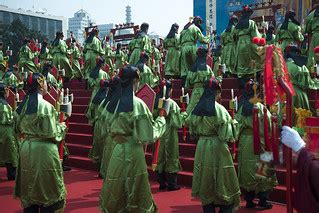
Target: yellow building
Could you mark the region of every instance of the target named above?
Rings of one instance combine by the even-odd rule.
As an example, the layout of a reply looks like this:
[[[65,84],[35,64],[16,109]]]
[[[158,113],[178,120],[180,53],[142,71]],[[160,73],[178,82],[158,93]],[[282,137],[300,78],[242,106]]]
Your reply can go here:
[[[301,22],[307,15],[312,8],[312,0],[289,0],[291,1],[283,0],[275,0],[273,1],[277,4],[282,4],[283,6],[283,16],[287,10],[293,10],[295,11],[297,15],[297,19]]]

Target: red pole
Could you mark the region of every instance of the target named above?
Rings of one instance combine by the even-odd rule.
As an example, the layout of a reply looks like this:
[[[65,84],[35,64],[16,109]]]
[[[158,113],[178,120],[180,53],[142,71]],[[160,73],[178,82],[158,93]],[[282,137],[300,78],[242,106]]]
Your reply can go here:
[[[158,162],[158,158],[160,145],[160,139],[158,139],[155,143],[155,149],[152,162],[152,170],[155,171],[157,167]]]
[[[285,151],[286,160],[285,158],[286,166],[286,179],[287,189],[286,193],[287,205],[287,213],[291,213],[293,212],[292,201],[292,153],[291,149],[285,146],[284,153]],[[284,80],[283,78],[279,78],[279,82],[278,80],[279,85],[283,88],[286,94],[286,120],[285,125],[292,127],[292,95],[288,85],[287,84]]]

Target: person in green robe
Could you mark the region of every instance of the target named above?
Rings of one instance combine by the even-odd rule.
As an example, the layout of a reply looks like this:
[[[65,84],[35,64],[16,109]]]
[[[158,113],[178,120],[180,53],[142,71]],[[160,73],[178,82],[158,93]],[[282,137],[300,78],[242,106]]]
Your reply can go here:
[[[116,51],[114,56],[115,60],[115,69],[119,70],[120,69],[123,67],[127,59],[127,57],[123,50],[122,49],[122,45],[121,43],[117,43],[117,46]]]
[[[81,56],[80,50],[79,49],[76,44],[76,40],[73,38],[68,38],[66,41],[67,47],[68,45],[68,50],[67,50],[70,63],[72,67],[73,72],[72,76],[73,78],[77,78],[80,82],[83,77],[84,77],[82,72],[81,69],[80,65],[79,60]]]
[[[7,173],[7,177],[8,181],[15,180],[16,173],[16,169],[18,162],[18,155],[19,157],[18,149],[18,145],[14,131],[14,117],[13,110],[6,100],[8,96],[8,89],[6,85],[0,82],[0,136],[1,134],[0,141],[0,164],[5,165]]]
[[[48,87],[49,92],[51,87],[52,87],[56,89],[56,90],[61,89],[62,89],[63,86],[62,83],[57,81],[57,80],[51,73],[53,66],[51,62],[48,62],[44,64],[43,68],[42,73],[46,80]]]
[[[238,77],[242,77],[246,75],[251,75],[257,72],[257,62],[255,58],[254,59],[254,54],[257,50],[257,46],[251,42],[254,37],[261,37],[256,24],[255,21],[251,20],[250,18],[254,11],[249,7],[245,6],[242,12],[242,16],[240,18],[238,23],[235,28],[234,33],[234,37],[237,42],[236,59],[236,68],[234,73],[238,75]]]
[[[98,144],[101,144],[99,150],[95,151],[100,153],[102,150],[102,156],[99,176],[104,179],[105,179],[107,172],[109,164],[114,148],[117,143],[112,138],[110,134],[110,129],[111,125],[110,125],[116,117],[115,117],[113,113],[110,113],[107,109],[110,100],[112,99],[113,95],[118,95],[121,90],[122,90],[121,86],[120,79],[118,76],[114,76],[110,82],[109,92],[108,90],[107,96],[101,103],[98,110],[99,112],[98,121],[97,119],[96,126],[99,122],[101,124],[100,128],[97,129],[97,134],[99,138],[96,139]],[[104,150],[100,148],[104,146]]]
[[[165,131],[163,135],[160,139],[160,147],[158,156],[157,171],[157,180],[159,184],[159,190],[164,190],[173,191],[181,189],[177,182],[177,174],[181,169],[181,165],[179,159],[179,146],[178,129],[182,127],[184,119],[182,115],[181,110],[177,103],[172,99],[170,98],[172,93],[172,82],[168,80],[163,80],[160,85],[160,91],[157,93],[155,103],[155,108],[153,113],[154,117],[158,117],[158,103],[160,98],[163,98],[163,89],[166,85],[166,93],[164,97],[169,100],[170,109],[168,114],[166,117],[166,122]]]
[[[8,69],[3,77],[3,83],[10,89],[14,92],[18,91],[16,90],[19,89],[23,89],[24,83],[23,81],[19,80],[18,76],[19,74],[18,67],[12,69]]]
[[[25,39],[24,40],[24,44],[20,49],[19,53],[19,57],[18,66],[20,70],[20,73],[25,72],[38,72],[38,70],[34,62],[35,55],[34,54],[31,50],[30,47],[31,40],[27,38]]]
[[[57,144],[64,139],[66,130],[66,124],[58,122],[58,113],[52,105],[43,99],[43,95],[47,90],[46,82],[42,74],[38,73],[30,73],[28,84],[29,88],[27,94],[23,101],[19,106],[17,110],[17,117],[15,127],[19,134],[23,134],[23,139],[19,151],[20,151],[16,178],[16,183],[14,192],[14,196],[20,199],[25,212],[54,212],[59,210],[63,210],[66,198],[66,189],[64,184],[62,167]]]
[[[65,71],[65,81],[67,81],[71,78],[73,74],[73,70],[70,64],[67,51],[68,48],[65,41],[63,39],[64,37],[63,32],[56,32],[56,37],[51,46],[50,53],[52,55],[53,59],[53,65],[57,68],[64,69]]]
[[[155,88],[159,83],[159,77],[157,74],[157,73],[152,72],[151,68],[148,66],[149,62],[149,56],[147,53],[143,52],[144,53],[141,53],[140,59],[136,65],[140,72],[140,76],[139,79],[140,79],[139,84],[140,87],[139,88],[143,87],[144,84],[148,84],[151,88]]]
[[[178,33],[179,25],[175,23],[171,27],[170,31],[164,40],[164,47],[167,51],[166,57],[165,60],[165,65],[164,70],[166,78],[170,79],[171,78],[180,78],[181,71],[180,70],[180,44],[179,37]]]
[[[4,42],[0,41],[0,78],[1,80],[7,68],[8,60],[9,62],[9,58],[8,54],[7,56],[4,56],[3,51],[3,43]]]
[[[211,68],[207,65],[206,60],[208,52],[209,51],[205,48],[200,47],[197,51],[197,58],[193,66],[191,71],[187,75],[185,88],[188,89],[192,89],[192,94],[190,98],[190,101],[188,105],[186,110],[187,114],[190,114],[198,102],[204,91],[203,87],[203,83],[207,80],[214,76],[214,74]]]
[[[102,57],[105,53],[103,48],[101,42],[97,36],[98,32],[99,31],[95,28],[93,28],[89,34],[89,35],[85,41],[84,47],[83,51],[85,58],[84,75],[86,79],[88,79],[90,75],[90,73],[94,68],[96,66],[96,62],[98,57]]]
[[[152,69],[154,73],[159,73],[160,75],[160,63],[162,56],[161,52],[159,50],[156,45],[156,40],[154,39],[152,39],[151,58],[152,56],[151,65],[151,69]]]
[[[90,102],[87,109],[86,114],[87,119],[88,117],[89,123],[94,124],[94,123],[96,119],[95,113],[98,106],[98,105],[91,104],[93,99],[100,87],[100,84],[101,80],[106,80],[110,78],[110,77],[106,72],[101,69],[103,67],[104,63],[104,59],[100,57],[97,60],[96,66],[95,67],[90,73],[89,80],[88,78],[88,83],[89,87],[93,90],[91,95]]]
[[[157,211],[157,207],[152,197],[143,147],[144,144],[151,143],[162,136],[165,130],[165,126],[166,122],[164,117],[167,113],[160,108],[158,118],[154,121],[151,112],[143,101],[134,95],[134,91],[137,89],[138,77],[138,69],[132,66],[127,66],[123,68],[121,79],[121,84],[122,88],[118,94],[113,94],[111,99],[107,107],[107,111],[114,117],[112,123],[109,124],[110,134],[112,138],[116,143],[109,164],[106,177],[104,181],[100,196],[100,208],[102,212],[138,212],[153,213]]]
[[[273,188],[278,184],[274,168],[271,168],[273,172],[267,177],[257,175],[257,166],[264,153],[264,147],[263,108],[264,107],[261,103],[257,103],[259,120],[261,144],[261,148],[262,150],[260,155],[254,153],[253,134],[253,118],[252,114],[254,105],[249,101],[254,95],[253,87],[254,82],[251,78],[246,84],[239,102],[239,111],[234,115],[239,124],[238,128],[239,136],[238,170],[238,177],[240,186],[243,191],[246,204],[246,208],[254,208],[257,206],[267,209],[272,209],[272,204],[268,202],[268,197]],[[271,114],[267,109],[267,117],[269,124],[269,133],[271,128]],[[259,199],[258,205],[254,201],[256,194]]]
[[[316,90],[319,88],[319,80],[316,78],[312,78],[310,73],[306,66],[307,58],[301,55],[301,51],[298,47],[290,45],[287,48],[285,55],[286,63],[289,74],[292,81],[295,93],[295,96],[293,96],[293,108],[300,108],[310,110],[309,100],[306,91],[307,89]]]
[[[272,44],[276,45],[277,41],[276,43],[276,35],[274,34],[275,32],[274,33],[275,29],[274,26],[270,25],[267,30],[265,35],[266,43],[267,45],[271,45]]]
[[[112,48],[109,42],[109,37],[106,36],[104,42],[104,46],[103,48],[105,53],[103,57],[104,57],[105,62],[108,66],[111,74],[112,76],[112,72],[113,74],[115,68],[113,63],[113,59],[114,55]]]
[[[222,52],[221,55],[221,64],[225,64],[228,72],[231,73],[235,70],[236,58],[236,53],[235,55],[236,47],[236,43],[234,40],[234,33],[235,27],[238,22],[238,17],[234,15],[230,18],[228,25],[221,35]],[[214,68],[216,67],[215,65]]]
[[[107,95],[111,80],[102,80],[100,84],[100,88],[92,100],[92,105],[94,105],[96,110],[94,114],[95,116],[94,130],[93,141],[92,146],[89,153],[89,157],[92,161],[94,163],[97,165],[98,170],[100,170],[101,162],[102,159],[105,142],[104,138],[102,137],[104,129],[104,119],[102,119],[102,114],[103,108],[101,107],[101,103],[108,102],[108,97]]]
[[[41,48],[39,54],[40,66],[40,70],[44,70],[43,69],[44,64],[48,61],[51,61],[52,60],[52,56],[51,56],[49,51],[50,51],[48,47],[49,45],[47,41],[46,40],[41,43]]]
[[[134,39],[130,42],[131,44],[131,49],[133,49],[130,56],[129,63],[129,64],[134,65],[139,61],[141,53],[144,52],[148,53],[146,54],[151,54],[152,52],[152,47],[151,40],[148,34],[149,24],[147,23],[143,23],[140,28],[140,30],[136,35]]]
[[[204,213],[208,213],[215,212],[215,208],[219,208],[221,212],[230,213],[236,210],[240,204],[240,190],[237,176],[231,154],[228,147],[228,142],[234,142],[236,138],[236,134],[234,131],[238,125],[236,121],[232,119],[227,110],[220,104],[215,101],[217,91],[221,89],[216,78],[212,77],[203,83],[204,91],[194,109],[187,118],[186,122],[190,130],[190,134],[198,138],[195,156],[192,187],[192,196],[201,200]]]
[[[315,56],[314,52],[314,48],[319,45],[319,4],[316,4],[312,12],[306,17],[305,22],[305,33],[306,33],[311,36],[311,41],[309,45],[308,59],[307,66],[309,68],[313,65],[312,62],[312,60]]]
[[[277,32],[277,37],[276,35],[277,40],[281,46],[281,49],[284,54],[286,49],[286,48],[290,43],[297,44],[302,41],[305,39],[304,38],[300,24],[295,18],[296,14],[294,11],[290,10],[286,12],[284,21],[280,28]]]
[[[192,68],[195,62],[196,58],[196,53],[197,49],[196,45],[198,41],[199,43],[203,44],[207,44],[209,41],[209,37],[202,34],[203,30],[201,26],[203,22],[202,18],[198,16],[196,16],[193,21],[188,23],[184,28],[180,34],[181,56],[181,68],[180,66],[181,72],[181,76],[183,80],[183,85],[184,85],[186,77],[188,73]]]

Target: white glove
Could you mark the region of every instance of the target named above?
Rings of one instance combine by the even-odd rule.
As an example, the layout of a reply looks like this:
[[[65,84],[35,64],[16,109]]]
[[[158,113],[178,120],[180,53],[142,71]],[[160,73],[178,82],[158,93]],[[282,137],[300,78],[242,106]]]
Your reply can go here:
[[[260,160],[264,162],[268,162],[268,163],[272,161],[273,159],[273,154],[270,152],[264,152],[264,153],[260,155]]]
[[[283,144],[290,148],[295,152],[297,152],[304,148],[306,144],[305,143],[297,131],[287,126],[283,126],[281,134],[281,140]]]

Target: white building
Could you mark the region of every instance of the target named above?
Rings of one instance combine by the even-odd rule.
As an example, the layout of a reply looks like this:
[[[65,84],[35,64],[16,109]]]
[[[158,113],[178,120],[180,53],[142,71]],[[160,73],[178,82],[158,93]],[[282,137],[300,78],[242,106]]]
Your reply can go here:
[[[16,9],[9,8],[4,5],[0,5],[0,29],[3,29],[3,24],[11,24],[15,20],[20,19],[23,24],[28,28],[36,31],[40,31],[44,35],[50,40],[53,40],[57,31],[62,31],[65,35],[67,32],[67,23],[65,18],[61,16],[54,16],[46,14],[46,10],[38,11],[25,10],[20,8]],[[4,33],[0,32],[0,36]]]
[[[85,10],[82,9],[74,13],[74,17],[70,18],[69,19],[69,26],[68,33],[73,32],[74,37],[79,41],[77,42],[83,43],[85,39],[84,34],[85,27],[91,26],[89,25],[92,24],[94,25],[94,21],[92,20],[90,16]]]

